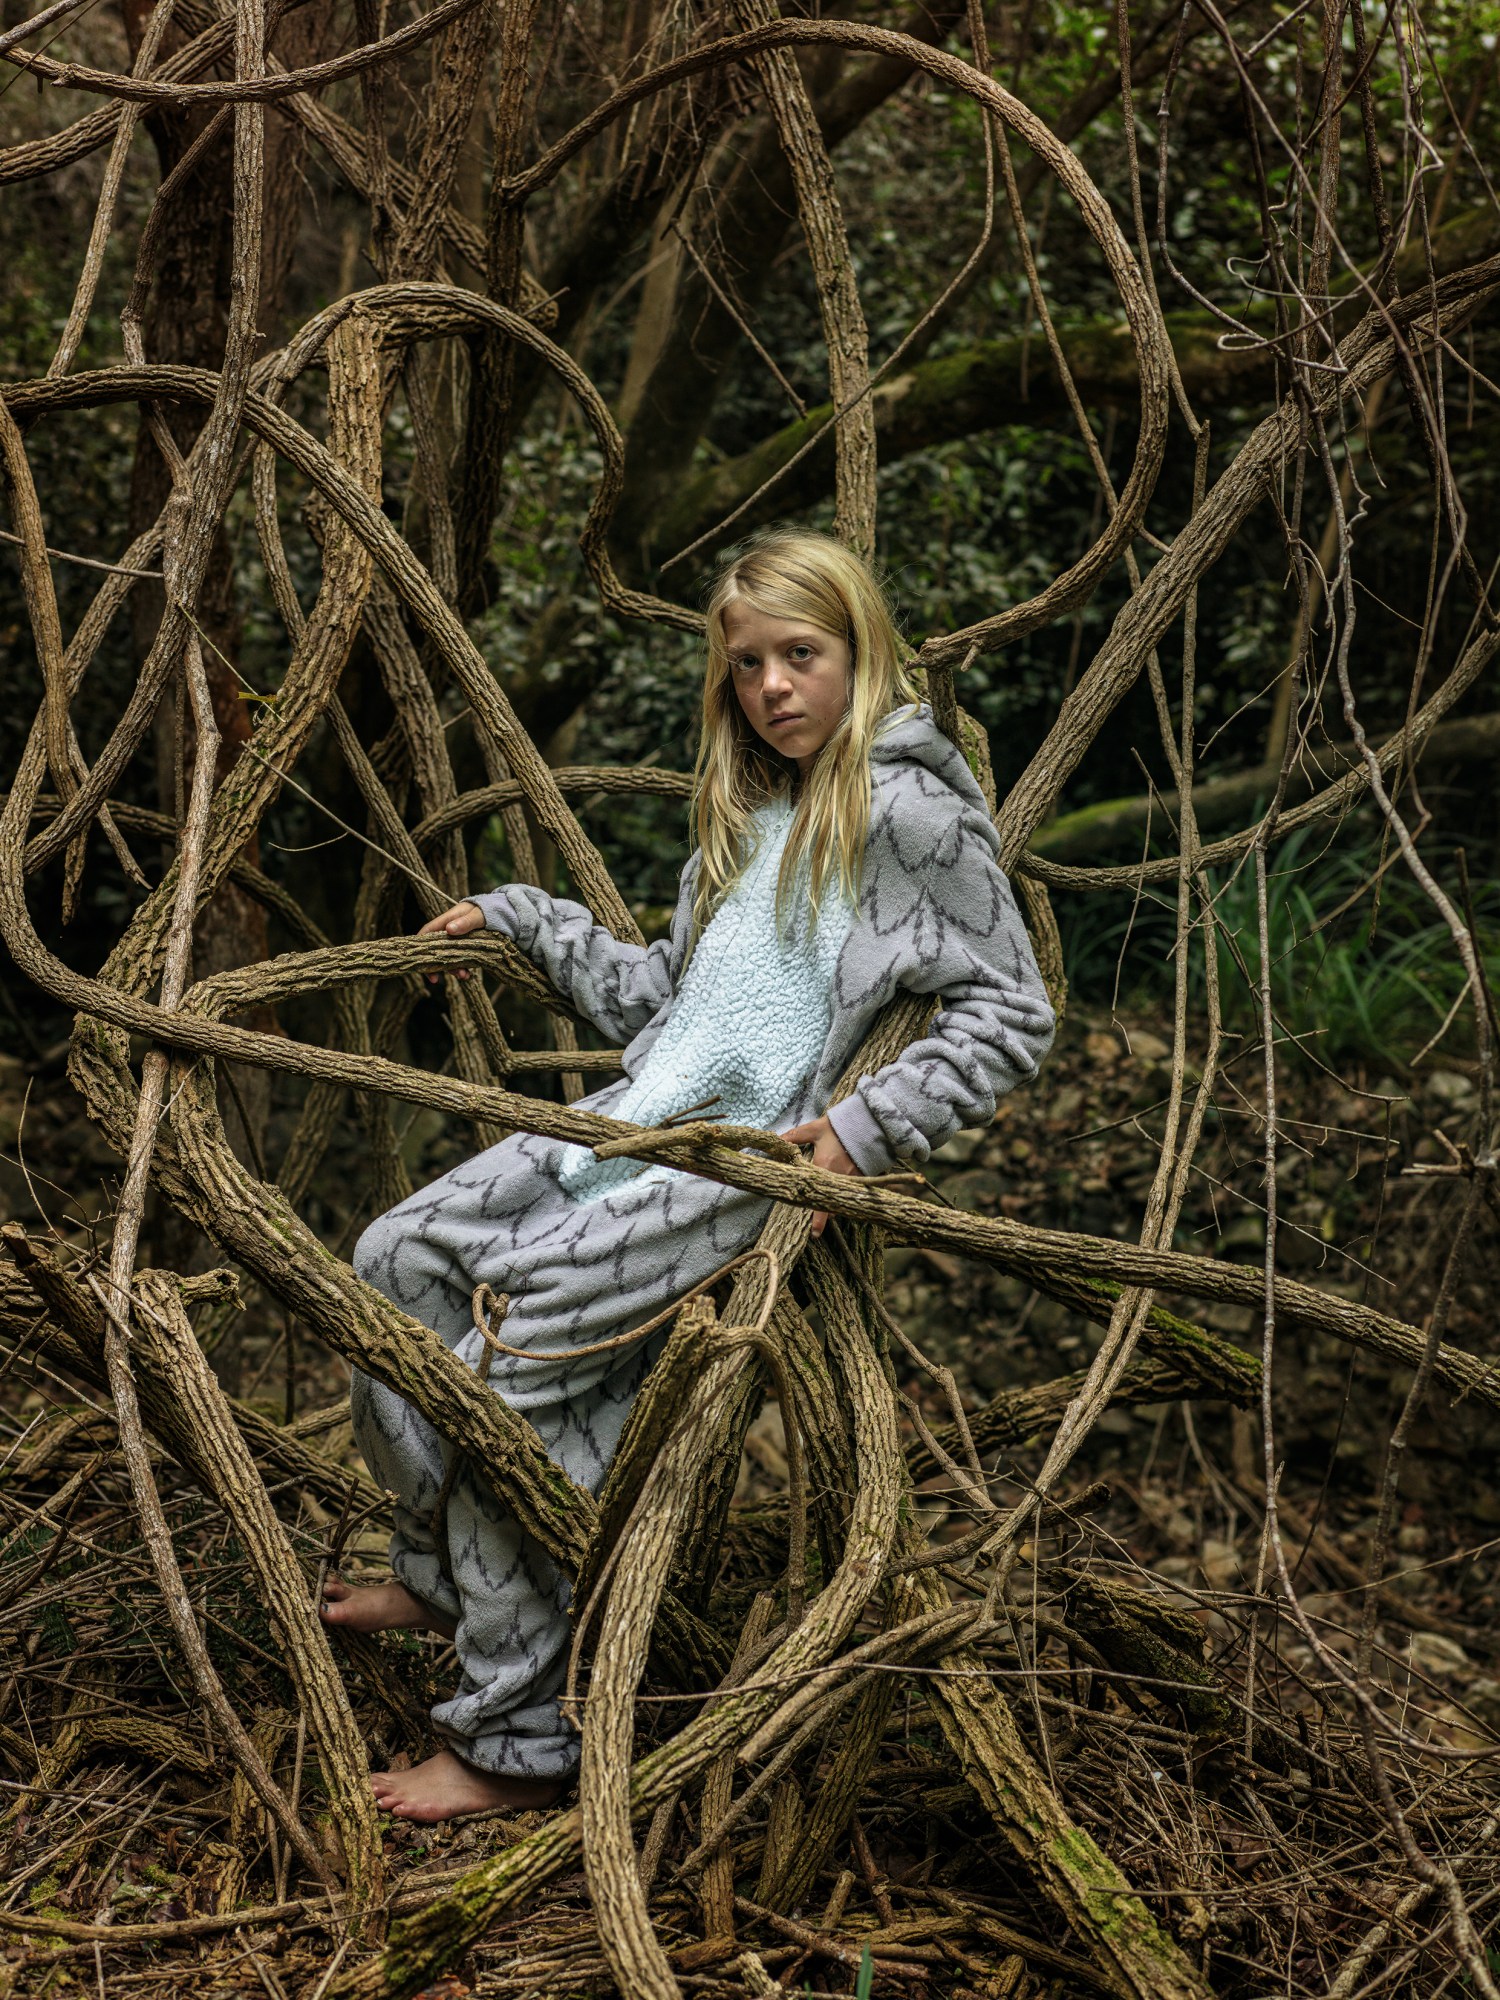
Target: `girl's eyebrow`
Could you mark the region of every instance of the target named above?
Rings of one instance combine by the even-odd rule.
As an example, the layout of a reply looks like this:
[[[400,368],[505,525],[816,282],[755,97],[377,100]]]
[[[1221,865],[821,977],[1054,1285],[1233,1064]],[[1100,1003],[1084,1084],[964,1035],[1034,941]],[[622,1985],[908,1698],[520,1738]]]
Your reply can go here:
[[[795,633],[779,643],[787,649],[804,646],[817,650],[821,641],[817,631],[811,629],[802,633]],[[754,646],[742,645],[726,645],[726,657],[731,661],[742,661],[759,657],[760,649]]]

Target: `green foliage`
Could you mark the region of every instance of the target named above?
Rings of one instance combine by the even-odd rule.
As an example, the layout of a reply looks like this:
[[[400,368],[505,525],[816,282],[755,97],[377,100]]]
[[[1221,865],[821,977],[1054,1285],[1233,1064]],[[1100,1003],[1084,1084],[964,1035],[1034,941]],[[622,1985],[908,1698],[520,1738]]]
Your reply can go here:
[[[1446,924],[1399,859],[1376,884],[1382,853],[1377,845],[1332,849],[1316,828],[1296,833],[1273,851],[1266,881],[1271,996],[1279,1030],[1313,1059],[1334,1069],[1363,1063],[1403,1072],[1424,1049],[1459,999],[1465,976]],[[1134,1009],[1171,1009],[1175,904],[1153,891],[1133,914],[1114,899],[1077,898],[1060,914],[1071,989],[1083,1000],[1106,1005],[1116,996]],[[1261,955],[1253,868],[1248,860],[1233,873],[1215,875],[1216,944],[1223,1020],[1229,1032],[1251,1039],[1258,1034]],[[1493,986],[1500,986],[1500,885],[1489,881],[1478,892],[1476,915],[1480,951]],[[1462,1006],[1430,1061],[1467,1055],[1472,1047],[1472,1005]],[[1193,935],[1190,980],[1191,1003],[1201,1019],[1204,985],[1200,929]],[[1455,901],[1458,893],[1454,857],[1426,857]]]
[[[61,1887],[61,1877],[54,1872],[41,1877],[28,1888],[28,1901],[34,1914],[54,1914],[54,1901]]]
[[[52,1535],[44,1524],[33,1523],[18,1529],[0,1544],[0,1566],[8,1566],[23,1559],[33,1557],[52,1540]]]
[[[54,1601],[43,1606],[38,1620],[47,1649],[56,1657],[68,1657],[77,1650],[78,1640],[73,1625],[59,1604]]]
[[[564,754],[573,761],[692,763],[700,670],[690,637],[601,617],[575,542],[600,473],[597,446],[568,398],[549,383],[536,397],[510,454],[491,551],[491,604],[473,629],[500,682],[559,680],[581,659],[597,683]],[[1077,557],[1102,524],[1097,479],[1071,427],[1027,423],[1025,406],[995,410],[993,430],[882,467],[879,552],[913,637],[975,621],[1032,594]],[[972,101],[919,75],[842,141],[835,165],[877,368],[964,264],[984,228],[983,116]],[[1181,275],[1233,314],[1262,296],[1262,225],[1238,80],[1216,39],[1193,24],[1174,86],[1165,234]],[[1397,390],[1358,469],[1372,503],[1360,524],[1359,565],[1381,596],[1361,595],[1355,653],[1367,723],[1377,731],[1403,712],[1434,527],[1430,478]],[[1217,771],[1260,759],[1267,689],[1285,658],[1295,614],[1280,530],[1268,513],[1236,538],[1207,579],[1199,601],[1199,719]],[[102,157],[12,190],[0,215],[0,369],[11,379],[44,373],[71,300],[77,262],[56,248],[83,242]],[[1015,61],[1016,17],[994,17],[998,74],[1041,116],[1060,127],[1132,236],[1121,113],[1109,97],[1081,129],[1067,128],[1068,108],[1109,74],[1113,13],[1046,0],[1022,10],[1026,48]],[[959,697],[988,727],[1002,790],[1050,727],[1066,689],[1084,672],[1126,595],[1119,567],[1075,616],[971,665]],[[126,405],[40,422],[27,435],[53,545],[112,560],[123,548],[136,416]],[[1500,94],[1473,89],[1492,69],[1500,6],[1444,0],[1424,10],[1414,83],[1404,83],[1392,30],[1380,32],[1370,74],[1382,130],[1402,131],[1402,89],[1416,88],[1445,147],[1451,139],[1443,92],[1468,119],[1474,155],[1487,159],[1500,135]],[[769,273],[723,269],[795,394],[811,405],[828,393],[816,289],[794,229]],[[1078,214],[1017,143],[1034,253],[1060,326],[1113,323],[1119,303]],[[935,361],[981,337],[1028,334],[1042,367],[1045,351],[1001,193],[984,259],[911,352]],[[261,860],[340,935],[359,857],[353,840],[324,850],[330,823],[290,787],[267,817]],[[667,904],[690,841],[677,801],[609,800],[583,810],[631,902]],[[699,449],[701,464],[753,446],[793,414],[785,389],[745,341],[725,368]],[[1500,513],[1500,464],[1484,394],[1470,395],[1455,364],[1447,405],[1451,451],[1476,550],[1492,549]],[[238,664],[253,688],[274,693],[288,656],[242,494],[229,519],[242,630]],[[158,172],[144,143],[133,154],[79,368],[119,354],[118,309]],[[635,329],[645,239],[630,245],[570,344],[607,398],[619,392]],[[1127,697],[1069,785],[1070,806],[1139,788],[1138,754],[1163,779],[1145,686]],[[1295,131],[1318,85],[1320,16],[1289,16],[1254,56],[1253,82],[1268,110]],[[334,221],[347,211],[311,154],[318,204],[303,233],[285,319],[297,322],[367,270],[345,266]],[[30,715],[41,695],[13,554],[0,547],[0,710]],[[128,616],[118,618],[75,707],[86,756],[95,753],[117,718],[137,669]],[[92,969],[136,899],[97,840],[69,947]],[[1375,253],[1361,120],[1345,116],[1339,245],[1357,260]],[[424,546],[409,416],[398,394],[385,425],[385,502]],[[1160,41],[1147,36],[1139,49],[1137,107],[1145,212],[1155,218]],[[312,603],[320,557],[300,518],[306,490],[281,468],[286,552],[304,608]],[[1190,454],[1175,430],[1148,525],[1170,539],[1188,513]],[[1109,992],[1122,911],[1072,922],[1086,983]],[[362,825],[362,808],[320,733],[303,774],[321,798]],[[1135,448],[1133,411],[1090,414],[1117,487]],[[531,216],[539,247],[572,227],[579,189],[565,178]],[[1226,464],[1263,410],[1215,410],[1211,478]],[[1476,160],[1460,148],[1444,195],[1448,216],[1488,198]],[[0,106],[0,140],[33,136],[55,113],[13,93]],[[1284,155],[1270,142],[1261,151],[1287,230],[1305,227]],[[98,573],[57,563],[65,633],[74,630]],[[651,582],[684,602],[697,602],[710,563],[699,555]],[[366,660],[350,705],[373,736],[389,715]],[[119,796],[158,804],[149,744],[122,777]],[[474,876],[488,882],[509,872],[502,833],[494,826],[481,837]],[[1462,357],[1493,379],[1497,340],[1481,323]],[[321,384],[312,376],[291,395],[298,418],[321,429]],[[452,372],[460,457],[464,369],[457,344],[434,354]],[[1458,591],[1433,645],[1437,673],[1458,638]],[[464,726],[451,732],[462,784],[480,782]],[[1400,1039],[1387,1007],[1359,1030],[1365,1045]],[[1161,303],[1170,312],[1194,303],[1160,265]],[[1392,150],[1382,164],[1398,204],[1411,167]],[[1302,531],[1316,545],[1325,506],[1310,488]],[[1162,663],[1171,681],[1177,637],[1167,636]],[[620,520],[616,537],[627,548],[639,525]],[[1319,986],[1347,970],[1335,952]],[[828,502],[803,517],[827,526]]]
[[[1404,1067],[1428,1044],[1460,997],[1465,977],[1447,925],[1399,861],[1372,892],[1375,856],[1367,852],[1321,856],[1311,834],[1288,841],[1267,884],[1270,984],[1276,1015],[1282,1027],[1328,1065],[1365,1061]],[[1221,981],[1229,1023],[1249,1034],[1256,1020],[1261,961],[1253,877],[1246,868],[1233,879],[1219,904]],[[1490,884],[1479,940],[1493,982],[1500,979],[1500,896]],[[1473,1013],[1455,1021],[1444,1046],[1452,1053],[1467,1052]],[[1448,869],[1450,891],[1457,887]]]

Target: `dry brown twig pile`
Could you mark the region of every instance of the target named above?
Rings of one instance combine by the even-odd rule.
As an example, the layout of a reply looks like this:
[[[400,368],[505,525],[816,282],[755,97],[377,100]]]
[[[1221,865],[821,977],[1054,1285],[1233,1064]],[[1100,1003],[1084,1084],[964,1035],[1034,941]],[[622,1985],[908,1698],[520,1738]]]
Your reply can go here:
[[[10,1224],[0,1312],[14,1361],[73,1386],[73,1413],[27,1445],[12,1467],[32,1538],[9,1602],[42,1605],[49,1554],[118,1525],[120,1486],[91,1530],[88,1509],[122,1464],[139,1528],[138,1580],[159,1594],[205,1735],[111,1715],[106,1703],[67,1710],[23,1799],[63,1786],[84,1750],[115,1743],[200,1786],[227,1755],[235,1776],[217,1910],[141,1929],[1,1913],[0,1923],[88,1966],[294,1922],[286,1981],[324,1998],[414,1993],[483,1946],[486,1989],[768,1992],[774,1971],[853,1982],[868,1949],[877,1984],[1019,1992],[1027,1969],[1069,1990],[1176,2000],[1214,1990],[1213,1808],[1193,1774],[1213,1755],[1253,1801],[1281,1855],[1366,1841],[1405,1879],[1399,1902],[1346,1911],[1342,1967],[1329,1990],[1349,1996],[1382,1967],[1458,1966],[1441,1988],[1496,1994],[1481,1937],[1494,1794],[1457,1753],[1423,1742],[1371,1676],[1376,1591],[1352,1651],[1328,1645],[1299,1607],[1275,1507],[1274,1335],[1309,1327],[1410,1368],[1369,1575],[1379,1577],[1409,1414],[1431,1383],[1500,1408],[1490,1364],[1447,1345],[1446,1320],[1480,1205],[1495,1200],[1490,1152],[1454,1162],[1467,1184],[1449,1261],[1424,1327],[1276,1273],[1276,1028],[1268,983],[1262,1023],[1268,1216],[1264,1272],[1175,1249],[1175,1230],[1220,1061],[1213,905],[1194,817],[1194,619],[1203,574],[1260,502],[1296,494],[1287,528],[1305,604],[1323,590],[1338,615],[1292,675],[1284,780],[1314,683],[1336,683],[1360,761],[1338,784],[1217,844],[1212,858],[1253,868],[1291,826],[1342,810],[1364,790],[1445,922],[1469,977],[1491,1131],[1493,1051],[1479,960],[1464,913],[1429,874],[1390,786],[1491,659],[1500,638],[1447,481],[1435,361],[1500,287],[1500,258],[1397,284],[1395,250],[1406,236],[1431,248],[1419,179],[1415,211],[1382,225],[1391,251],[1332,311],[1338,173],[1338,66],[1297,162],[1306,256],[1270,239],[1284,395],[1211,485],[1206,434],[1177,373],[1150,277],[1145,221],[1133,246],[1072,153],[993,77],[974,8],[970,60],[872,25],[781,18],[746,0],[675,53],[650,61],[545,153],[526,157],[533,48],[547,30],[530,0],[450,0],[340,57],[284,68],[261,0],[231,18],[177,0],[178,51],[157,60],[173,0],[157,0],[130,76],[59,63],[4,37],[6,60],[100,101],[62,135],[0,165],[35,173],[108,146],[110,166],[73,313],[51,372],[0,397],[0,450],[46,699],[9,774],[0,849],[0,933],[21,971],[75,1014],[72,1079],[127,1165],[107,1258],[78,1262]],[[1132,595],[997,815],[1050,984],[1062,971],[1048,888],[1131,891],[1145,875],[1176,881],[1179,982],[1164,1138],[1137,1241],[1091,1238],[938,1206],[815,1171],[769,1137],[705,1125],[643,1132],[526,1094],[536,1072],[582,1072],[573,1022],[508,942],[378,935],[390,885],[405,878],[429,912],[464,893],[463,827],[505,813],[519,874],[526,808],[562,858],[575,892],[620,937],[639,935],[568,797],[581,791],[672,788],[653,772],[550,769],[453,603],[447,469],[416,449],[435,530],[426,568],[380,506],[382,432],[394,393],[422,409],[420,355],[431,342],[465,335],[488,371],[503,429],[506,372],[520,352],[553,370],[593,432],[604,469],[583,539],[600,606],[690,629],[695,614],[628,586],[615,574],[607,534],[620,489],[623,447],[607,404],[563,347],[521,262],[526,206],[618,121],[729,82],[762,93],[788,162],[818,281],[836,422],[838,532],[869,550],[875,523],[875,436],[861,302],[798,50],[875,53],[969,95],[1018,209],[1011,143],[1019,139],[1077,207],[1118,290],[1141,386],[1135,461],[1094,545],[1032,600],[918,649],[936,714],[984,774],[981,740],[955,703],[953,670],[1070,614],[1117,562],[1131,564]],[[498,1495],[577,1579],[590,1665],[580,1805],[496,1844],[455,1877],[392,1890],[368,1783],[367,1703],[407,1720],[411,1696],[376,1645],[337,1659],[312,1609],[326,1563],[383,1499],[320,1451],[318,1425],[278,1426],[223,1394],[201,1344],[203,1316],[231,1312],[237,1271],[349,1361],[388,1383],[485,1467]],[[392,1101],[468,1120],[483,1139],[522,1129],[644,1156],[764,1194],[774,1204],[756,1257],[684,1309],[597,1503],[555,1469],[529,1430],[426,1330],[362,1285],[297,1212],[339,1118],[358,1102],[382,1195],[401,1191]],[[1240,1683],[1204,1665],[1201,1626],[1084,1560],[1068,1477],[1089,1430],[1112,1400],[1263,1400],[1268,1516],[1257,1591],[1239,1608],[1250,1664]],[[1388,380],[1405,390],[1432,452],[1450,543],[1442,589],[1472,589],[1470,640],[1435,692],[1415,684],[1408,727],[1378,751],[1364,741],[1348,675],[1354,539],[1331,439]],[[124,359],[72,371],[135,121],[152,105],[210,107],[234,132],[232,304],[221,366],[157,362],[143,350],[152,232],[123,318]],[[892,1356],[914,1350],[880,1301],[886,1240],[986,1261],[1088,1315],[1106,1330],[1093,1364],[903,1446]],[[64,636],[26,434],[55,412],[133,404],[172,473],[156,525],[122,551],[73,636]],[[381,281],[338,300],[272,354],[257,356],[257,314],[267,118],[299,118],[379,203]],[[860,1816],[902,1770],[890,1731],[897,1690],[918,1689],[947,1745],[938,1787],[986,1815],[1044,1920],[1067,1928],[1066,1950],[1018,1933],[980,1886],[909,1889],[896,1907]],[[68,968],[42,941],[26,902],[26,878],[62,856],[74,902],[96,824],[129,861],[131,835],[164,830],[110,796],[165,700],[192,723],[175,859],[92,978]],[[1151,676],[1179,789],[1179,856],[1142,871],[1066,868],[1027,858],[1072,772],[1142,671]],[[330,944],[245,848],[325,720],[368,806],[371,840],[352,940]],[[217,737],[198,598],[224,515],[248,489],[267,578],[286,629],[287,673],[243,754],[216,780]],[[196,1488],[200,1520],[222,1523],[270,1621],[292,1705],[242,1718],[172,1527]],[[1117,1760],[1124,1731],[1197,1817],[1175,1846],[1177,1901],[1141,1895],[1058,1770]],[[708,1597],[684,1554],[722,1545],[743,1437],[770,1385],[779,1399],[794,1472],[760,1585]],[[160,573],[163,614],[127,706],[88,761],[71,714],[108,627],[144,574]],[[405,50],[440,38],[415,167],[332,118],[316,93],[357,75],[377,111],[381,75]],[[302,1122],[274,1179],[230,1147],[217,1090],[224,1062],[308,1079]],[[273,906],[306,949],[193,980],[192,921],[229,879]],[[1175,417],[1195,442],[1193,512],[1143,576],[1131,556]],[[232,1269],[203,1279],[136,1267],[148,1187],[221,1245]],[[483,240],[450,204],[459,151],[482,77],[494,65],[496,180]],[[455,1073],[432,1075],[391,1059],[400,1008],[440,968],[451,1013]],[[361,637],[378,663],[399,727],[375,750],[363,746],[335,690]],[[278,470],[306,481],[322,581],[304,613],[281,545]],[[1214,1334],[1163,1310],[1157,1294],[1251,1305],[1264,1317],[1261,1366]],[[1007,1438],[1047,1430],[1044,1468],[1019,1505],[996,1502],[982,1454]],[[911,1506],[912,1476],[940,1467],[971,1522],[959,1541],[930,1545]],[[485,743],[491,783],[461,794],[437,693],[452,687]],[[327,1041],[236,1025],[233,1017],[326,995]],[[1333,509],[1332,577],[1313,576],[1300,525],[1306,484],[1321,479]],[[555,1047],[512,1048],[496,996],[519,991],[556,1017]],[[1287,1719],[1276,1612],[1301,1646],[1316,1733]],[[267,1830],[277,1902],[246,1914],[243,1830]],[[923,1009],[895,1005],[854,1065],[846,1088],[923,1024]],[[311,370],[327,374],[326,436],[287,406]],[[582,1864],[588,1903],[556,1899],[542,1927],[512,1921]],[[440,281],[439,258],[455,242],[487,274],[485,292]],[[1175,724],[1157,644],[1183,623]],[[1210,969],[1205,1020],[1190,1018],[1187,968],[1195,951]],[[1065,357],[1033,264],[1037,320],[1066,386]],[[167,414],[196,413],[186,450]]]

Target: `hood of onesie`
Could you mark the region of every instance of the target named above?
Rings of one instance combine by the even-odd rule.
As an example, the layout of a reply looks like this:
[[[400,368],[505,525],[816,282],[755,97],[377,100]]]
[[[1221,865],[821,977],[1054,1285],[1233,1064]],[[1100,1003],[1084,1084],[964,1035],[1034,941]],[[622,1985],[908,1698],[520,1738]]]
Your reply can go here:
[[[985,947],[1015,917],[1008,886],[995,861],[1000,842],[981,791],[963,755],[936,724],[926,704],[896,709],[878,731],[871,753],[871,809],[858,921],[835,974],[838,1004],[869,1000],[873,983],[882,1002],[899,983],[917,991],[935,991],[946,979],[967,977],[970,950]]]
[[[978,833],[996,854],[1000,845],[982,792],[963,754],[936,723],[929,705],[910,703],[892,711],[878,727],[870,752],[872,772],[872,825],[881,818],[881,793],[888,793],[900,773],[906,776],[901,791],[924,798],[941,816],[944,806],[950,815],[958,803],[965,832]]]

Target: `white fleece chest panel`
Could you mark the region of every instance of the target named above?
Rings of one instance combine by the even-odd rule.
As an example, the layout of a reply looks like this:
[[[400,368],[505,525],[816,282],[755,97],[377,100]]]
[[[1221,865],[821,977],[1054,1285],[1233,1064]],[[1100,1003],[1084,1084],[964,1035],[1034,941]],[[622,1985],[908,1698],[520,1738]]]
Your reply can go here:
[[[850,907],[833,890],[825,893],[820,921],[811,929],[805,892],[794,895],[784,930],[777,927],[775,904],[780,865],[792,818],[790,802],[774,801],[753,817],[757,844],[750,861],[702,933],[681,980],[672,1008],[637,1075],[610,1111],[614,1116],[647,1126],[712,1098],[704,1116],[769,1129],[794,1104],[817,1068],[831,1025],[834,970],[853,915]],[[559,1182],[575,1200],[592,1201],[642,1173],[642,1163],[626,1159],[598,1162],[587,1148],[569,1146],[563,1154]]]

